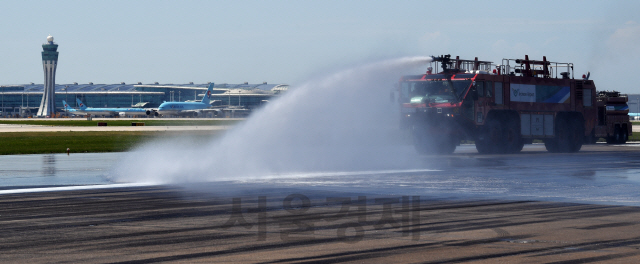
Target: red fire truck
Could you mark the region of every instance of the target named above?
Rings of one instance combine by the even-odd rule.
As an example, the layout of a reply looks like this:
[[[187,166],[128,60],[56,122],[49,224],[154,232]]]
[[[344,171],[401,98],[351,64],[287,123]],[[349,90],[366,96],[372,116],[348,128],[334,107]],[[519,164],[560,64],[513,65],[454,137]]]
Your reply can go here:
[[[401,127],[411,130],[416,151],[424,154],[441,153],[452,153],[462,140],[474,141],[479,153],[513,153],[521,151],[524,145],[538,139],[543,141],[547,150],[551,152],[578,152],[584,143],[594,143],[601,137],[611,144],[625,143],[632,131],[628,115],[627,97],[617,92],[597,92],[594,83],[587,75],[579,79],[574,79],[572,63],[560,63],[543,60],[530,60],[526,55],[524,59],[503,59],[499,66],[488,61],[452,59],[449,54],[433,58],[432,65],[438,70],[434,72],[431,66],[425,74],[402,76],[397,87],[402,116]]]

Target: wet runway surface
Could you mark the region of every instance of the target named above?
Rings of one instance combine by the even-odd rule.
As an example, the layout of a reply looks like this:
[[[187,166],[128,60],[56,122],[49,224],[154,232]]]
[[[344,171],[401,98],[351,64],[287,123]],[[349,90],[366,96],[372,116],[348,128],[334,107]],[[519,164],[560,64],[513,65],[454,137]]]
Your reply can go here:
[[[471,199],[475,198],[553,201],[590,203],[640,206],[640,156],[640,145],[610,146],[602,144],[586,146],[579,153],[555,154],[546,152],[543,144],[527,145],[524,152],[514,155],[478,155],[473,145],[460,147],[453,156],[425,156],[422,165],[415,170],[399,171],[381,171],[351,175],[348,171],[343,175],[308,177],[275,178],[258,182],[270,183],[278,185],[312,186],[318,189],[343,190],[356,190],[378,194],[394,194],[427,196],[437,198]]]
[[[529,145],[519,155],[478,155],[472,146],[461,146],[453,156],[421,156],[412,168],[301,173],[216,182],[128,187],[110,181],[111,169],[119,163],[120,153],[0,156],[3,166],[0,176],[4,186],[0,193],[0,262],[67,263],[221,263],[458,263],[472,261],[483,263],[637,263],[640,259],[640,220],[639,169],[640,145],[612,146],[597,144],[572,154],[552,154],[545,152],[543,145]]]
[[[640,206],[640,200],[640,148],[640,144],[627,144],[623,146],[612,146],[601,144],[586,146],[579,153],[563,154],[546,153],[542,144],[526,145],[522,153],[514,155],[478,155],[473,145],[461,145],[452,156],[420,156],[407,167],[369,170],[317,172],[270,175],[232,181],[236,184],[251,186],[293,187],[321,191],[339,191],[349,193],[354,192],[381,195],[418,195],[425,197],[455,199],[498,199],[572,202]],[[0,157],[0,180],[3,190],[37,186],[112,184],[111,175],[124,155],[120,153],[86,153],[82,154],[16,155]],[[219,190],[229,192],[234,190]]]
[[[82,185],[93,184],[106,184],[110,183],[106,177],[113,166],[117,165],[118,160],[123,155],[120,153],[75,153],[70,155],[64,154],[46,154],[24,155],[0,155],[0,189],[13,189],[25,187],[46,186]]]

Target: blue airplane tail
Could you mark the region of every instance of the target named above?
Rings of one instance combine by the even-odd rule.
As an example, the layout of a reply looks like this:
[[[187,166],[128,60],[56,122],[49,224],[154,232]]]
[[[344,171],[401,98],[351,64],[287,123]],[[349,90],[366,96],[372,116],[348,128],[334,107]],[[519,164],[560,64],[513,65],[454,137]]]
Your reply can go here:
[[[211,96],[212,90],[213,92],[214,83],[210,83],[207,91],[201,102],[205,104],[209,104],[210,102]]]
[[[75,110],[73,109],[69,106],[65,100],[62,100],[64,107],[64,111],[68,111]]]
[[[76,97],[77,104],[78,102],[79,109],[84,110],[88,107],[87,106],[83,104],[81,100],[77,98]]]

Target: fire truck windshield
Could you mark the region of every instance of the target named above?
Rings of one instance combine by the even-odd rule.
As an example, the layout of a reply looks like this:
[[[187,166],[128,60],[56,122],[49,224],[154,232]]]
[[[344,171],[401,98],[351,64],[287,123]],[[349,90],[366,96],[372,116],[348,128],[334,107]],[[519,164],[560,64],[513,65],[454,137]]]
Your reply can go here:
[[[445,103],[449,102],[454,103],[460,101],[471,84],[471,80],[430,80],[426,81],[412,81],[402,82],[400,86],[401,91],[401,103]]]

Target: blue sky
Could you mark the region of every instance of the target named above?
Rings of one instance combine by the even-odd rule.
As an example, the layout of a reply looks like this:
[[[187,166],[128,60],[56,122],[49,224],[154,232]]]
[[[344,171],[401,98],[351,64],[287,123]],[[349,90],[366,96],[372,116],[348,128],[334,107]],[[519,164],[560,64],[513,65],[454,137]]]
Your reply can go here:
[[[211,81],[222,83],[260,82],[297,84],[315,76],[372,61],[399,57],[448,54],[497,62],[504,58],[520,58],[527,54],[533,59],[541,59],[544,54],[550,61],[575,63],[576,76],[589,71],[599,90],[618,90],[628,93],[640,93],[631,77],[636,75],[636,63],[640,58],[640,1],[228,1],[1,1],[0,6],[0,28],[3,36],[0,40],[0,84],[42,83],[43,76],[40,57],[41,45],[49,34],[54,35],[60,54],[56,83],[117,83],[121,82],[200,83]]]

